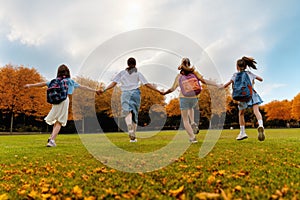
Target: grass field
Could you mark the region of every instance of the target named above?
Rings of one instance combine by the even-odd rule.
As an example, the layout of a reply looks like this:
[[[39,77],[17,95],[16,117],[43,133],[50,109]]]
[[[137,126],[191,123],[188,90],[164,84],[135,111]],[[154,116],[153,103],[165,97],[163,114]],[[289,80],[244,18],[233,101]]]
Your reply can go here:
[[[225,130],[211,152],[205,158],[199,158],[199,151],[206,132],[202,131],[197,136],[199,143],[190,146],[185,153],[169,165],[159,170],[145,173],[128,173],[111,168],[101,163],[90,154],[82,143],[78,135],[58,135],[56,148],[45,148],[47,135],[0,136],[0,150],[1,154],[0,167],[0,200],[7,199],[134,199],[292,199],[296,200],[300,198],[300,129],[274,129],[266,130],[266,139],[263,143],[257,140],[255,129],[247,131],[249,138],[242,141],[234,140],[239,130]],[[164,131],[150,138],[139,139],[138,143],[129,143],[128,138],[125,134],[117,133],[107,135],[111,141],[121,148],[131,151],[141,151],[146,152],[161,148],[171,140],[175,132],[169,131]],[[189,142],[185,140],[181,142]]]

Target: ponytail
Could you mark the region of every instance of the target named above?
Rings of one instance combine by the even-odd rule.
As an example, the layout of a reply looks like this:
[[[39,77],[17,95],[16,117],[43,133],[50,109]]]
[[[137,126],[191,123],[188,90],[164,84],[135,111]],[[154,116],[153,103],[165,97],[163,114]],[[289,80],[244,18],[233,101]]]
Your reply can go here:
[[[256,70],[257,69],[256,64],[257,64],[255,60],[253,59],[255,58],[243,56],[242,58],[237,61],[237,63],[238,67],[242,70],[244,70],[248,67],[247,66]]]

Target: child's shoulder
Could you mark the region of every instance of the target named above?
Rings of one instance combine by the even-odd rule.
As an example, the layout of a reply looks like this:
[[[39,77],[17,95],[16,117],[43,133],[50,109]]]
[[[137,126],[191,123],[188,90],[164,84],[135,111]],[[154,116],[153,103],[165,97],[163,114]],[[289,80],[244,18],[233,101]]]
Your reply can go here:
[[[69,85],[73,85],[77,83],[76,81],[70,78],[66,78],[67,81]]]

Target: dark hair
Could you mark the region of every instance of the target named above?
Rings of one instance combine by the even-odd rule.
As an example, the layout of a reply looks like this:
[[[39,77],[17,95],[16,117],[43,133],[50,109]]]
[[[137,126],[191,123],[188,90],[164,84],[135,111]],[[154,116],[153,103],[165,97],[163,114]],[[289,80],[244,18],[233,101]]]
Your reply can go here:
[[[254,59],[254,58],[243,56],[241,59],[237,60],[237,65],[242,71],[246,69],[247,67],[247,66],[256,70],[257,69],[256,64],[257,64],[255,60]]]
[[[190,67],[190,60],[187,58],[183,58],[181,62],[181,64],[178,68],[179,71],[180,69],[180,73],[184,75],[186,75],[190,73],[194,72],[195,69],[193,65],[193,67]]]
[[[134,72],[137,72],[136,63],[136,62],[135,58],[131,57],[127,60],[127,63],[128,67],[126,69],[130,75],[131,74]]]
[[[63,64],[59,66],[57,72],[57,77],[64,78],[62,77],[69,78],[71,77],[69,68],[64,64]]]

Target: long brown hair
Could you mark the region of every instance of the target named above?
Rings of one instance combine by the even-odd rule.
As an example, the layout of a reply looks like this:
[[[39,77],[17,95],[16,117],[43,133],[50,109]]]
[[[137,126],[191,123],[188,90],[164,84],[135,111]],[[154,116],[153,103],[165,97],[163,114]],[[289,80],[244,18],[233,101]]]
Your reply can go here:
[[[243,56],[241,59],[237,60],[237,66],[241,69],[239,70],[244,71],[247,67],[247,66],[256,70],[257,69],[256,64],[257,64],[255,60],[253,59],[255,58]]]
[[[62,78],[71,78],[70,71],[68,67],[64,64],[63,64],[59,66],[57,72],[57,77]]]
[[[194,72],[195,68],[194,66],[192,67],[189,66],[191,65],[190,62],[189,58],[183,58],[181,62],[181,64],[178,68],[179,71],[180,69],[180,74],[186,75],[190,73]]]
[[[131,57],[127,60],[127,63],[128,67],[126,69],[129,74],[132,74],[133,72],[137,72],[136,63],[136,62],[135,58]]]

